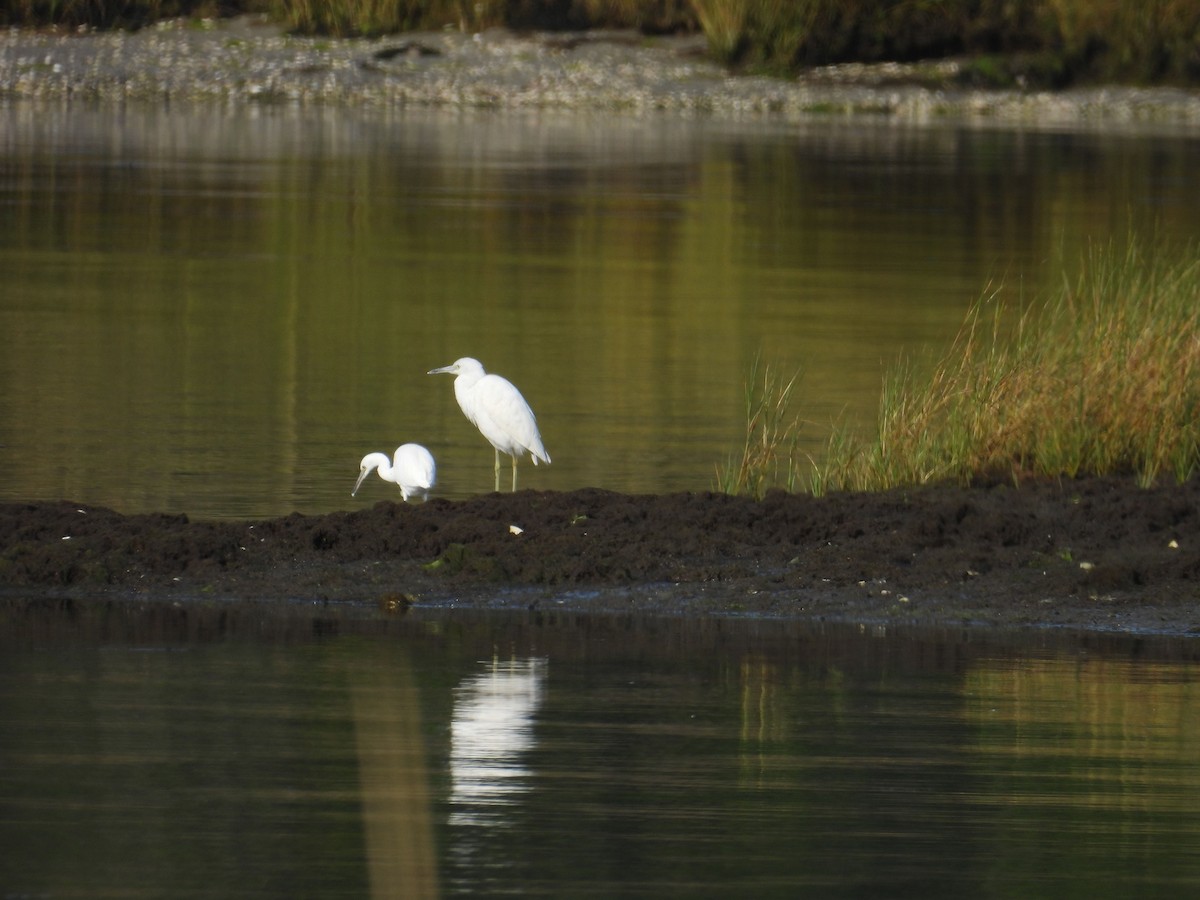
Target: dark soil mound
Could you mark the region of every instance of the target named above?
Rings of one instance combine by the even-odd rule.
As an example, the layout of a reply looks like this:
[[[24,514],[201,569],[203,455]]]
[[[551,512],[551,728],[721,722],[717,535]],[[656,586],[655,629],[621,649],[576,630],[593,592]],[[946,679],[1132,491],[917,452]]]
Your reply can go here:
[[[940,486],[875,494],[844,494],[823,498],[775,493],[760,502],[713,493],[631,496],[596,490],[482,496],[468,501],[408,505],[381,502],[369,510],[248,522],[191,522],[186,516],[131,515],[65,502],[0,505],[0,590],[15,597],[138,595],[177,600],[212,598],[378,603],[389,609],[412,603],[737,613],[875,621],[1030,623],[1179,632],[1200,628],[1200,480],[1143,490],[1122,479],[1088,479],[968,488]]]

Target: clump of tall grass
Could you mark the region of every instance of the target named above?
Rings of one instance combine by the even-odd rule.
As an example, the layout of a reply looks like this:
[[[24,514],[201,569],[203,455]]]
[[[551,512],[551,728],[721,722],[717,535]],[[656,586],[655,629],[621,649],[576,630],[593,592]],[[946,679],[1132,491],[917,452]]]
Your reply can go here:
[[[724,62],[790,72],[811,65],[850,61],[913,60],[967,53],[1019,53],[1025,58],[1016,62],[1024,75],[1063,84],[1071,80],[1160,81],[1188,82],[1200,76],[1200,3],[1170,0],[958,0],[931,2],[862,0],[690,0],[696,19],[709,41],[710,53]]]
[[[1134,4],[1125,0],[1040,0],[1041,29],[1062,57],[1066,69],[1091,79],[1143,82],[1160,81],[1186,81],[1200,76],[1200,4],[1186,0],[1142,0]]]
[[[912,59],[961,52],[983,42],[993,49],[1008,40],[1004,36],[1025,26],[1024,8],[1038,0],[946,0],[937,3],[883,2],[876,0],[690,0],[713,55],[724,61],[787,71],[807,65],[853,60]]]
[[[1146,486],[1166,475],[1182,481],[1200,469],[1200,259],[1195,252],[1181,262],[1165,262],[1133,246],[1123,253],[1111,248],[1091,252],[1077,281],[1065,283],[1044,305],[1022,315],[1013,328],[994,294],[986,295],[969,314],[950,351],[926,375],[910,360],[885,377],[876,438],[864,441],[845,426],[834,427],[824,460],[815,467],[811,491],[873,490],[945,480],[969,483],[976,479],[1125,474]]]
[[[716,489],[730,494],[750,496],[760,500],[772,486],[794,491],[798,476],[797,445],[801,424],[798,418],[789,416],[791,394],[800,377],[799,371],[786,381],[769,363],[764,363],[756,356],[745,389],[745,440],[739,457],[731,455],[724,466],[717,466]]]
[[[697,21],[707,40],[709,53],[719,61],[727,63],[745,63],[769,68],[786,69],[795,66],[809,40],[823,32],[822,23],[835,8],[828,0],[689,0]]]

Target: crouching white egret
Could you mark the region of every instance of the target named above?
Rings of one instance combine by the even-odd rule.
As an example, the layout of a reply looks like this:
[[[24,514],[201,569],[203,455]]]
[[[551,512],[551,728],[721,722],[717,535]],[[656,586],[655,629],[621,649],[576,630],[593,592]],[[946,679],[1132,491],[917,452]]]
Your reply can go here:
[[[495,489],[499,492],[500,452],[512,458],[512,490],[517,490],[517,459],[527,452],[536,466],[541,461],[549,464],[551,460],[542,443],[533,411],[515,386],[500,375],[486,373],[481,363],[473,358],[460,358],[450,365],[430,370],[429,375],[445,373],[455,375],[454,389],[457,402],[468,419],[495,448]]]
[[[426,500],[429,490],[436,484],[436,466],[434,458],[425,447],[414,443],[407,443],[398,447],[394,454],[394,461],[389,459],[386,454],[379,452],[370,453],[362,458],[358,479],[352,492],[353,497],[372,470],[377,470],[381,479],[396,483],[400,488],[403,500],[407,501],[411,495],[419,495]]]

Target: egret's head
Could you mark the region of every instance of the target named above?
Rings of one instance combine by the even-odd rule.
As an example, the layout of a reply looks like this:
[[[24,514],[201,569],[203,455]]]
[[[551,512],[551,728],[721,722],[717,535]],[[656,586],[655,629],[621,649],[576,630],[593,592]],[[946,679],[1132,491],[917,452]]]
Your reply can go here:
[[[363,457],[360,463],[360,472],[351,495],[353,497],[371,471],[382,466],[386,467],[390,465],[390,461],[384,454],[377,452],[372,452]]]

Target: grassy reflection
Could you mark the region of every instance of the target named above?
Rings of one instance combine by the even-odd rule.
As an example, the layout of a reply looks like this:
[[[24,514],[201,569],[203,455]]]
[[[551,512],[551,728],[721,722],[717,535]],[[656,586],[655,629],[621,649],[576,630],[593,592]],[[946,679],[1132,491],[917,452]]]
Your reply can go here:
[[[1150,806],[1195,809],[1200,798],[1200,772],[1187,773],[1196,765],[1194,750],[1200,740],[1200,686],[1178,665],[1049,659],[1032,661],[1020,668],[979,665],[966,679],[967,695],[975,698],[969,713],[980,730],[979,749],[998,775],[1036,780],[1039,766],[1057,767],[1053,760],[1072,760],[1068,777],[1078,792],[1058,802],[1111,806],[1115,792],[1117,805]],[[1006,797],[1013,804],[1040,803],[1037,798],[1019,791]]]
[[[433,898],[440,897],[429,772],[421,723],[419,693],[406,661],[377,659],[366,665],[360,656],[347,669],[359,773],[366,860],[372,900],[387,898]]]
[[[980,783],[977,802],[996,807],[989,843],[992,866],[1016,886],[1037,883],[1048,865],[1060,873],[1119,869],[1126,880],[1166,886],[1188,877],[1194,855],[1194,837],[1188,828],[1176,829],[1170,824],[1190,817],[1200,803],[1200,777],[1195,760],[1200,733],[1200,690],[1187,667],[1096,659],[1057,658],[1028,661],[1021,666],[980,664],[966,678],[967,712],[976,729],[975,767]],[[1050,860],[1044,842],[1055,834],[1057,851]],[[1113,830],[1104,841],[1096,837],[1103,828]]]

